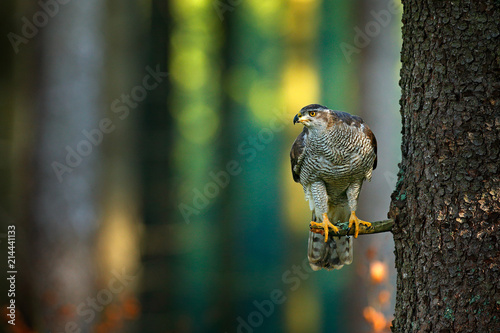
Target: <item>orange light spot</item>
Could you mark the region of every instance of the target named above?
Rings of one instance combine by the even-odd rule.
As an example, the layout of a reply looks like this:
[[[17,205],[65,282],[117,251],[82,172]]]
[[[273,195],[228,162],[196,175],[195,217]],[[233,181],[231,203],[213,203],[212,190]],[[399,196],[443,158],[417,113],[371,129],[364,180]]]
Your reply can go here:
[[[377,249],[373,246],[371,246],[366,250],[365,254],[366,258],[370,261],[374,259],[377,253]]]
[[[378,298],[378,299],[381,305],[383,305],[389,302],[391,295],[391,293],[387,290],[383,290],[379,293]]]
[[[124,317],[127,319],[134,319],[138,318],[141,309],[140,308],[140,304],[138,300],[133,297],[129,297],[124,301],[123,306]]]
[[[71,318],[75,315],[76,311],[76,307],[74,305],[70,304],[66,304],[62,306],[58,309],[58,310],[61,316],[66,317],[64,318],[69,319]]]
[[[378,261],[373,261],[375,262],[370,263],[370,275],[372,282],[376,283],[380,283],[386,280],[388,273],[388,269],[386,264],[382,262]]]
[[[98,333],[105,333],[109,332],[112,328],[108,323],[99,323],[95,329],[95,332]]]
[[[387,326],[388,323],[383,313],[376,311],[373,307],[369,306],[370,307],[366,307],[363,311],[363,315],[365,319],[373,328],[376,332],[384,330]]]
[[[115,304],[110,304],[106,309],[106,310],[105,314],[107,319],[110,323],[114,323],[114,324],[120,321],[122,316],[120,307]]]

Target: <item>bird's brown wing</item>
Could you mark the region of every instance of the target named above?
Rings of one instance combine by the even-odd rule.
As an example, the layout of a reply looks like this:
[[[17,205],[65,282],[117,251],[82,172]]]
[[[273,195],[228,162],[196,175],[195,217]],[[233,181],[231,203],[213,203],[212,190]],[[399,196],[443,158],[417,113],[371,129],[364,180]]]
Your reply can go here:
[[[299,172],[303,157],[305,145],[305,140],[308,134],[308,130],[305,126],[303,130],[296,139],[292,146],[290,153],[291,167],[292,171],[292,175],[295,182],[299,182],[300,178]]]
[[[373,133],[369,127],[365,124],[364,130],[364,134],[370,139],[373,150],[375,154],[375,157],[373,166],[373,170],[375,170],[377,166],[377,142],[375,137]]]
[[[339,121],[343,122],[350,126],[353,125],[360,128],[362,124],[364,125],[363,129],[363,133],[370,139],[373,150],[375,154],[375,158],[373,166],[373,170],[375,170],[377,165],[377,142],[375,137],[373,133],[366,123],[365,124],[361,117],[344,112],[331,110],[331,114]]]

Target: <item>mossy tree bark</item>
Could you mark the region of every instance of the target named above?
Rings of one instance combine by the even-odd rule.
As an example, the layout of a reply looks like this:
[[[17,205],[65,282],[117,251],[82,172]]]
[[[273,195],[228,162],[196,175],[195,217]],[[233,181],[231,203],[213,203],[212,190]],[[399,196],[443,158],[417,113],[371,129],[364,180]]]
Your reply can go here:
[[[500,328],[500,245],[499,241],[500,199],[500,112],[499,79],[500,45],[499,40],[500,4],[496,1],[428,1],[404,0],[402,64],[400,85],[402,89],[401,108],[403,127],[402,160],[396,189],[393,194],[389,217],[395,220],[394,230],[396,265],[398,271],[396,311],[393,332],[498,332]]]

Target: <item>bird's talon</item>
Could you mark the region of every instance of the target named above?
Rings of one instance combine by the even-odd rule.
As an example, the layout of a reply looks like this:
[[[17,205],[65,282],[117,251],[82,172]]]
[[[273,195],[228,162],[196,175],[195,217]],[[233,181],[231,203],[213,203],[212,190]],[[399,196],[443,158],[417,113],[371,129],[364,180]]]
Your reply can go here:
[[[355,212],[356,211],[351,211],[351,215],[349,221],[349,229],[354,224],[355,231],[354,233],[354,237],[357,238],[360,228],[360,224],[363,225],[365,230],[372,226],[370,222],[363,221],[356,217]]]
[[[325,237],[325,241],[326,243],[328,239],[329,229],[330,228],[334,231],[332,232],[338,233],[339,231],[338,227],[337,227],[330,222],[326,213],[324,214],[323,215],[323,222],[319,223],[317,222],[311,221],[310,226],[313,228],[320,228],[324,230]]]

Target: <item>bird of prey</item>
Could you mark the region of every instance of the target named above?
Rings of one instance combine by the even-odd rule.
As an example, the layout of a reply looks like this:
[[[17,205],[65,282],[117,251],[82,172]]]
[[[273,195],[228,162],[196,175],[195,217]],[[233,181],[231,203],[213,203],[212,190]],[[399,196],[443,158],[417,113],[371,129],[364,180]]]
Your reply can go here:
[[[309,231],[308,253],[309,263],[313,270],[326,269],[339,269],[352,262],[353,253],[352,240],[349,236],[334,236],[329,238],[328,227],[338,233],[338,229],[332,222],[349,222],[349,229],[354,225],[355,230],[354,237],[357,238],[361,224],[369,228],[370,223],[360,220],[355,214],[359,194],[364,180],[370,181],[377,164],[377,144],[374,134],[361,118],[344,112],[331,110],[324,106],[313,104],[303,107],[294,118],[294,124],[298,122],[304,125],[303,131],[299,134],[292,146],[290,154],[292,173],[294,181],[302,185],[312,213],[312,219],[311,226],[324,229],[324,235]]]

